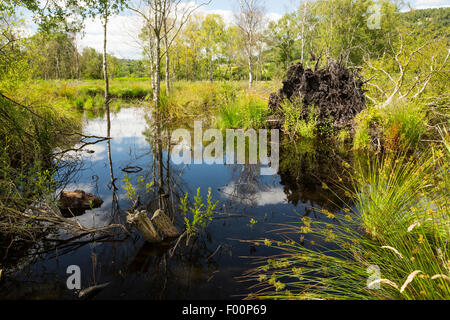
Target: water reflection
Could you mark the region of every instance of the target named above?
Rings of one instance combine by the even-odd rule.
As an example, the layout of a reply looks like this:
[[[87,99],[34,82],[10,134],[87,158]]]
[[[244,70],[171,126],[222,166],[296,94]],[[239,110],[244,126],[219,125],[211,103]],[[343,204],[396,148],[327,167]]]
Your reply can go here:
[[[105,201],[103,206],[75,219],[86,226],[101,226],[125,221],[125,211],[134,206],[152,212],[159,208],[164,209],[178,225],[182,227],[178,209],[179,199],[187,193],[192,196],[199,187],[204,199],[210,187],[212,191],[212,197],[220,201],[220,213],[201,236],[187,244],[183,240],[173,252],[174,243],[155,245],[147,244],[133,228],[130,234],[118,229],[111,239],[81,239],[76,246],[40,255],[38,261],[24,267],[5,284],[6,291],[2,289],[0,295],[12,298],[46,298],[53,289],[52,298],[76,298],[74,293],[64,288],[67,265],[79,265],[82,271],[82,288],[110,281],[109,286],[97,295],[97,299],[110,298],[114,299],[135,298],[164,299],[219,299],[240,298],[248,292],[248,285],[237,280],[249,267],[251,260],[242,257],[268,256],[277,253],[273,249],[240,242],[235,239],[252,240],[269,237],[266,233],[274,229],[274,224],[299,221],[298,215],[310,214],[310,206],[332,206],[333,194],[323,189],[323,182],[331,186],[330,179],[341,176],[345,182],[341,160],[351,161],[345,153],[337,155],[325,147],[287,143],[282,145],[280,152],[280,173],[274,176],[261,176],[259,165],[176,165],[171,162],[170,152],[173,145],[170,140],[171,133],[174,129],[162,115],[143,108],[123,108],[117,113],[112,113],[108,119],[86,115],[83,133],[87,135],[106,136],[111,139],[88,147],[89,152],[79,152],[66,159],[59,175],[68,179],[62,185],[65,190],[81,189],[98,194]],[[126,174],[134,186],[155,182],[152,192],[146,192],[144,188],[135,199],[129,199],[123,183]],[[32,291],[24,288],[30,283],[34,283]],[[250,223],[251,218],[259,222],[255,224]],[[126,170],[137,167],[142,170]]]
[[[300,140],[294,143],[287,139],[282,144],[280,151],[280,166],[279,175],[288,201],[296,206],[300,203],[307,204],[319,208],[325,208],[335,210],[339,208],[343,202],[349,203],[350,200],[342,187],[347,186],[351,186],[350,175],[348,168],[353,159],[353,154],[344,148],[347,146],[342,145],[340,150],[336,148],[333,141],[322,143],[315,140]]]

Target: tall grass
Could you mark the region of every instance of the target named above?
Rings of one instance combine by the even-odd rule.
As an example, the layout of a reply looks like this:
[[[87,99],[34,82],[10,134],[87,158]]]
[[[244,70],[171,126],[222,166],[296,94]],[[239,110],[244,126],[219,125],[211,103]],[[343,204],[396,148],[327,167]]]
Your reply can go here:
[[[263,124],[268,114],[267,102],[256,95],[249,93],[241,92],[234,99],[230,99],[220,106],[216,122],[219,129],[234,128],[240,128],[244,129],[253,128],[260,128]]]
[[[50,198],[55,186],[52,176],[54,172],[53,149],[69,144],[74,132],[80,131],[81,121],[79,117],[62,106],[57,104],[50,107],[51,101],[44,101],[45,97],[37,96],[32,92],[25,97],[9,92],[15,100],[0,97],[0,251],[2,256],[1,260],[24,243],[35,243],[38,236],[46,227],[38,224],[40,218],[34,219],[26,216],[30,207],[34,205],[44,206],[44,199]]]
[[[345,190],[353,195],[354,203],[335,213],[319,210],[324,219],[317,221],[305,216],[300,224],[285,226],[286,240],[277,242],[266,239],[257,243],[277,247],[282,255],[270,259],[249,273],[252,278],[258,280],[257,291],[249,297],[265,299],[450,299],[450,219],[448,192],[450,186],[448,136],[442,145],[431,148],[414,159],[407,157],[404,152],[396,155],[390,154],[379,160],[373,160],[356,168],[354,190]]]
[[[28,86],[27,91],[33,92],[37,93],[46,98],[52,100],[52,105],[59,104],[69,109],[84,110],[100,109],[104,107],[104,83],[100,80],[74,81],[57,80],[53,81],[36,81]],[[149,80],[145,79],[116,79],[110,83],[110,96],[114,101],[119,100],[123,104],[124,101],[142,100],[150,100],[152,93],[151,84]]]
[[[425,133],[427,128],[426,127],[427,122],[424,107],[419,104],[412,102],[409,103],[395,102],[384,111],[384,116],[386,124],[386,132],[385,136],[387,137],[386,142],[391,144],[397,142],[403,144],[398,147],[410,147],[414,148],[420,141],[420,140]]]
[[[424,106],[414,101],[395,101],[383,109],[376,107],[370,107],[359,114],[355,120],[355,131],[353,143],[354,150],[364,150],[373,149],[374,146],[382,144],[386,149],[393,151],[407,148],[414,149],[419,143],[421,139],[426,133],[428,121]]]
[[[173,84],[169,95],[167,95],[164,87],[162,91],[161,107],[166,117],[176,124],[178,120],[198,120],[211,121],[208,123],[221,129],[232,128],[259,128],[263,125],[268,113],[267,101],[259,95],[259,93],[248,90],[243,83],[237,82],[224,83],[214,82],[190,82],[180,81]]]
[[[169,95],[164,85],[161,89],[161,110],[167,119],[174,123],[191,121],[192,119],[210,121],[210,125],[215,125],[220,128],[258,128],[262,126],[268,113],[265,88],[273,83],[262,84],[254,90],[248,90],[246,82],[198,82],[178,81],[173,83]],[[30,84],[28,90],[37,93],[47,100],[51,100],[53,105],[57,104],[67,109],[92,113],[104,108],[104,83],[100,80],[70,81],[61,80],[49,81],[40,80]],[[110,106],[115,110],[126,102],[138,101],[142,103],[152,103],[152,91],[150,79],[119,78],[110,82],[110,95],[113,99]]]

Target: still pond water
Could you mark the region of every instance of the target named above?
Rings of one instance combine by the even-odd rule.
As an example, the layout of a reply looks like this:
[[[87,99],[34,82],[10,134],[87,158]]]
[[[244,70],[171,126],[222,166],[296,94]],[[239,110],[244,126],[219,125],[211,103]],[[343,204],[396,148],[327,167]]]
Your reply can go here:
[[[60,189],[72,191],[79,189],[99,195],[104,201],[102,207],[87,212],[76,219],[86,226],[99,226],[124,222],[124,212],[132,206],[124,187],[125,171],[129,171],[128,176],[135,186],[142,177],[145,184],[152,181],[160,168],[167,185],[165,193],[169,195],[168,202],[174,212],[179,212],[177,200],[187,192],[191,200],[199,188],[204,200],[210,187],[213,199],[219,201],[218,214],[198,239],[191,239],[189,246],[182,241],[171,256],[170,250],[174,244],[164,245],[149,245],[135,232],[130,236],[117,229],[113,240],[100,238],[93,242],[88,238],[82,238],[76,247],[65,247],[38,255],[32,253],[19,270],[3,286],[0,296],[15,299],[77,299],[76,294],[66,288],[67,267],[73,265],[80,266],[83,289],[98,284],[110,283],[94,299],[243,299],[251,290],[252,282],[244,281],[242,277],[254,265],[256,258],[269,256],[280,253],[272,249],[239,240],[282,239],[282,235],[274,231],[281,224],[297,222],[305,215],[321,219],[310,207],[336,209],[333,204],[336,200],[325,186],[343,175],[343,169],[340,164],[343,160],[350,161],[345,152],[336,153],[336,146],[316,145],[300,141],[296,143],[287,142],[282,144],[280,152],[280,168],[278,176],[260,176],[259,166],[241,165],[175,165],[167,157],[167,146],[160,145],[161,157],[155,155],[156,140],[165,134],[155,135],[155,125],[149,111],[144,108],[125,108],[111,115],[111,143],[103,142],[87,146],[84,151],[65,161],[64,167],[60,170],[59,179],[64,183]],[[83,133],[87,135],[106,136],[107,122],[104,117],[85,117]],[[153,210],[157,203],[151,194],[142,193],[141,203],[149,210]],[[109,158],[112,163],[112,171],[118,191],[113,193]]]

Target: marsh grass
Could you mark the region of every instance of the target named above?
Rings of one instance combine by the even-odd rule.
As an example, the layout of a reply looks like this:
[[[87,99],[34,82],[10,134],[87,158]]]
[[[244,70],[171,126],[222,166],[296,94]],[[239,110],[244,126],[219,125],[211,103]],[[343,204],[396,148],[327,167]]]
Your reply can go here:
[[[100,80],[72,81],[59,80],[51,81],[46,81],[40,80],[29,84],[26,92],[34,92],[52,101],[52,105],[60,105],[69,109],[73,108],[80,111],[85,110],[99,109],[104,108],[104,83]],[[152,94],[150,80],[146,79],[116,79],[112,81],[110,85],[110,96],[113,101],[120,101],[122,105],[126,105],[125,101],[140,101],[149,100]]]
[[[326,210],[317,210],[325,219],[318,221],[305,216],[300,223],[285,226],[284,241],[258,240],[259,245],[273,246],[279,249],[281,254],[268,260],[249,272],[250,278],[258,282],[249,298],[272,299],[450,299],[450,257],[449,250],[450,228],[450,215],[448,203],[449,174],[448,134],[443,144],[431,148],[414,159],[407,157],[404,153],[386,156],[380,160],[371,160],[366,164],[356,168],[354,189],[345,191],[353,195],[354,202],[343,208],[340,212],[332,213]]]
[[[244,92],[241,91],[238,96],[233,99],[226,100],[219,108],[216,123],[219,129],[234,128],[240,128],[244,129],[253,128],[258,128],[262,127],[264,122],[267,117],[268,113],[267,103],[262,99],[256,95]]]
[[[362,111],[355,119],[355,130],[353,142],[353,146],[355,150],[369,150],[382,143],[388,151],[396,151],[402,149],[409,149],[413,150],[420,142],[422,138],[427,132],[427,125],[430,120],[425,111],[425,107],[417,101],[395,101],[383,109],[372,106]]]
[[[247,129],[252,128],[256,129],[262,127],[268,113],[267,101],[257,92],[248,90],[242,82],[232,82],[228,83],[222,82],[188,82],[180,81],[173,84],[169,96],[163,86],[161,101],[161,108],[166,116],[174,122],[176,122],[181,119],[187,120],[192,119],[208,121],[210,125],[214,126],[220,129],[237,128]]]
[[[267,90],[272,86],[272,82],[262,83],[252,90],[247,89],[245,82],[211,82],[207,81],[199,82],[178,81],[173,83],[169,94],[167,94],[166,87],[162,85],[160,98],[161,110],[169,121],[176,123],[189,121],[193,119],[208,121],[212,125],[222,129],[231,128],[261,128],[269,112],[267,105]],[[59,105],[65,108],[80,112],[85,111],[93,113],[104,108],[104,85],[102,80],[68,81],[61,80],[49,81],[40,80],[30,83],[28,90],[40,95],[43,100],[52,101],[52,105]],[[116,110],[129,104],[152,104],[152,92],[150,79],[119,78],[110,81],[110,91],[112,110]]]

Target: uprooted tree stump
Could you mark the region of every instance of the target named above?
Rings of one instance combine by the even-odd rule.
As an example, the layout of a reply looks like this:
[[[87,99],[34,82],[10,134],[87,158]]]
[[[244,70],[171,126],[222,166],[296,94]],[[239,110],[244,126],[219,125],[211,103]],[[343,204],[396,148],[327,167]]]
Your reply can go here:
[[[364,107],[366,102],[363,87],[364,82],[360,76],[356,73],[347,68],[337,61],[331,60],[323,69],[305,69],[301,63],[296,64],[290,67],[287,73],[287,77],[278,93],[271,93],[269,100],[269,108],[275,112],[281,109],[283,101],[287,99],[297,107],[302,108],[301,117],[306,120],[312,106],[318,111],[317,126],[332,124],[334,128],[343,128],[348,126],[354,118]]]
[[[146,241],[153,243],[159,243],[167,239],[172,239],[178,237],[180,234],[179,230],[175,226],[167,215],[161,210],[156,211],[151,219],[148,216],[148,212],[144,210],[142,211],[135,211],[131,213],[128,213],[127,220],[128,223],[135,226],[139,231]]]

